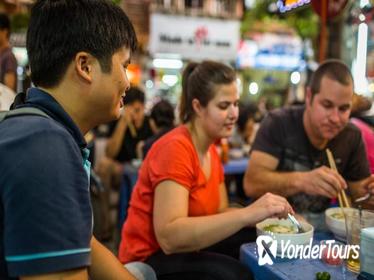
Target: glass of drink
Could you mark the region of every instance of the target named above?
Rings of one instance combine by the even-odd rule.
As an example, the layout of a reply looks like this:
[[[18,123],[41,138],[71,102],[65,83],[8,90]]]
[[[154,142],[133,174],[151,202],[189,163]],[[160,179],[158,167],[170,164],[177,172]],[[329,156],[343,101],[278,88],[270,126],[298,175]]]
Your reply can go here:
[[[369,210],[365,210],[357,209],[349,208],[351,209],[344,210],[346,225],[346,229],[347,245],[356,246],[360,246],[360,236],[362,228],[373,227],[374,225],[374,212]],[[348,254],[348,258],[346,261],[346,265],[349,270],[358,274],[360,270],[360,261],[359,250],[355,251],[356,250],[350,250]]]

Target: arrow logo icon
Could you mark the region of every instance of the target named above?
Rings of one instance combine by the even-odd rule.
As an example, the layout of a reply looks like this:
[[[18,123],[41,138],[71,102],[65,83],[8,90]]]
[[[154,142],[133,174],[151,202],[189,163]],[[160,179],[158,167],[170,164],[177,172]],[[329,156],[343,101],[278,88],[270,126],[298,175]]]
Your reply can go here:
[[[272,265],[274,262],[276,257],[277,245],[277,241],[275,240],[270,236],[264,235],[259,235],[256,240],[258,255],[259,256],[258,263],[261,266],[267,264]]]

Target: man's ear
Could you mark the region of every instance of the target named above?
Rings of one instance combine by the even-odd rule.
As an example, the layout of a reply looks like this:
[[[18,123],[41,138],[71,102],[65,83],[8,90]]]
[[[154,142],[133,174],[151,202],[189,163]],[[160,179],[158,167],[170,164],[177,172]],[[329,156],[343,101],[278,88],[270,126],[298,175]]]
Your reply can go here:
[[[93,66],[92,64],[94,60],[93,56],[86,52],[80,52],[76,54],[75,59],[75,69],[79,77],[89,82],[92,82],[92,72]]]

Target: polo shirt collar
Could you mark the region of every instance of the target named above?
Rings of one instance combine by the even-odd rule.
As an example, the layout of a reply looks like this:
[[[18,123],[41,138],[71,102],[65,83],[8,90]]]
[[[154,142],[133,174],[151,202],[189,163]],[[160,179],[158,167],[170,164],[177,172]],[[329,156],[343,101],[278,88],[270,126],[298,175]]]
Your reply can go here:
[[[17,107],[35,107],[42,110],[55,120],[65,127],[73,137],[81,149],[86,148],[87,144],[81,132],[70,116],[66,112],[60,104],[48,93],[40,89],[36,88],[31,88],[27,91],[27,95],[25,104]]]

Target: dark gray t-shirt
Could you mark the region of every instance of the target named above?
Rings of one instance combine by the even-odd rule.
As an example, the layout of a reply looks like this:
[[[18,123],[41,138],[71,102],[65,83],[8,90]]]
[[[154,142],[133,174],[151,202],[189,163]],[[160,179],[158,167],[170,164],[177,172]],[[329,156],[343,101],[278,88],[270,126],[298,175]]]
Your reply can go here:
[[[306,171],[314,169],[324,165],[329,166],[325,150],[318,150],[312,145],[307,137],[303,124],[303,118],[304,106],[293,106],[272,111],[268,115],[262,122],[251,151],[258,150],[267,153],[279,159],[279,163],[276,170],[279,171]],[[335,138],[330,141],[327,146],[333,153],[339,173],[348,181],[355,181],[363,179],[370,175],[365,149],[360,132],[355,126],[349,123]],[[288,198],[291,204],[297,212],[309,212],[318,213],[324,211],[329,205],[330,200],[325,197],[308,195],[303,193],[292,196]]]

